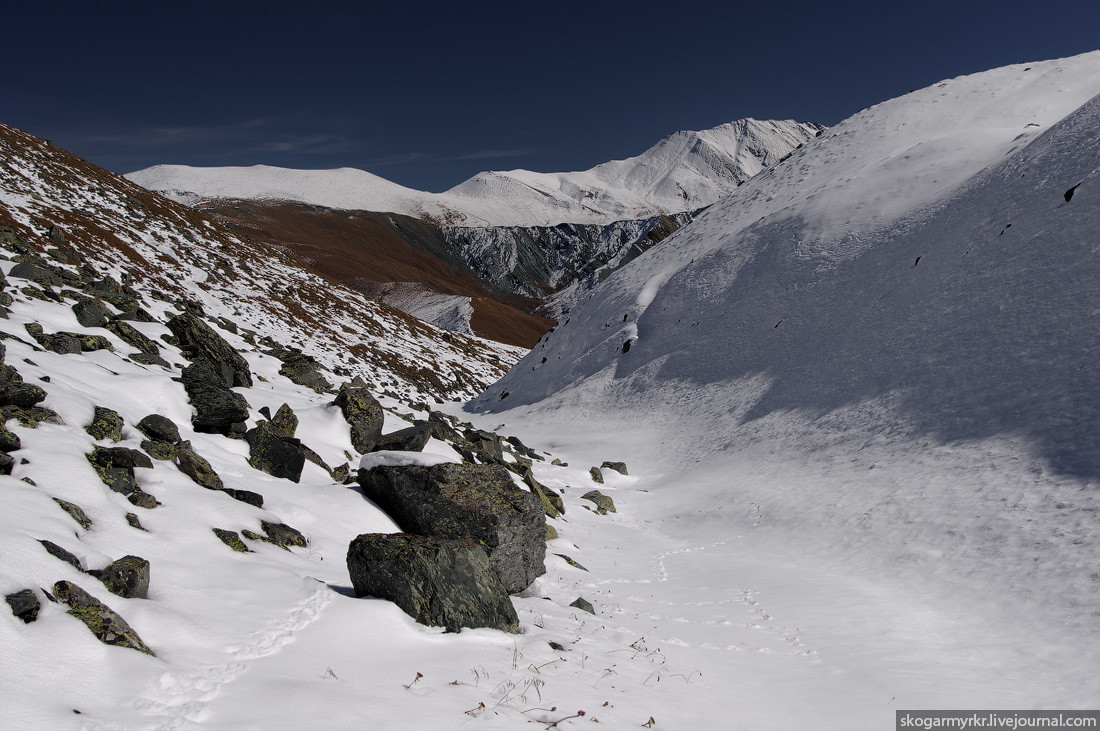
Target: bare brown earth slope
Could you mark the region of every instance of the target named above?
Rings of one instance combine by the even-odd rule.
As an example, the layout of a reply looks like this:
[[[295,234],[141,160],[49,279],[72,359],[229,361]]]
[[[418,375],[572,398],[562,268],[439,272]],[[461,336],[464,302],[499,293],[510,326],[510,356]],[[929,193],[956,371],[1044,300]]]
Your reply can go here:
[[[477,336],[531,349],[556,322],[533,313],[541,302],[504,291],[491,292],[447,247],[441,230],[433,224],[397,214],[339,210],[290,202],[235,200],[215,200],[197,207],[241,235],[284,251],[315,272],[373,297],[384,283],[414,282],[440,294],[470,297],[472,309],[471,328]]]

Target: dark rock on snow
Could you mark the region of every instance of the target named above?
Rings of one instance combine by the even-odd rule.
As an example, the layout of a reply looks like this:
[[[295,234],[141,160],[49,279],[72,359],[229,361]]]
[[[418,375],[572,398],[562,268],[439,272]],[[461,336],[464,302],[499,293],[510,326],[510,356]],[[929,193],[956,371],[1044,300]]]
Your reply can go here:
[[[545,571],[545,521],[543,508],[537,497],[517,487],[506,470],[498,465],[443,464],[430,467],[416,466],[383,466],[359,471],[358,480],[366,496],[378,504],[406,531],[435,537],[471,539],[483,545],[501,582],[510,593],[521,591]]]
[[[409,534],[364,534],[351,541],[346,561],[356,596],[373,596],[392,601],[422,625],[445,627],[448,632],[456,632],[465,627],[475,628],[486,627],[514,633],[518,630],[518,618],[506,592],[490,565],[490,561],[482,547],[468,540],[443,539]]]
[[[224,490],[224,484],[207,460],[195,452],[190,441],[184,441],[175,446],[176,463],[180,470],[194,482],[202,487],[213,490]]]
[[[235,551],[246,553],[251,551],[244,543],[237,532],[216,528],[211,528],[218,539]]]
[[[57,599],[70,607],[68,613],[81,620],[98,639],[106,644],[131,648],[155,657],[154,652],[148,647],[122,617],[80,587],[68,581],[59,581],[54,586],[54,593]]]
[[[282,523],[274,523],[266,521],[261,521],[261,527],[271,542],[284,547],[291,546],[305,548],[309,545],[306,539],[297,529]]]
[[[582,597],[579,597],[568,605],[594,615],[595,613],[593,605]]]
[[[37,618],[40,607],[40,603],[33,590],[25,589],[5,596],[5,599],[12,611],[13,615],[20,619],[25,623],[29,623],[34,622]]]
[[[590,500],[597,506],[597,512],[602,515],[608,512],[617,512],[612,498],[604,494],[597,490],[592,490],[581,496],[581,499]]]
[[[226,435],[233,433],[240,434],[244,432],[244,423],[248,416],[248,404],[244,397],[230,389],[211,361],[207,360],[199,360],[182,370],[181,379],[196,413],[192,418],[192,425],[195,430],[202,433],[216,433]]]
[[[177,425],[168,418],[158,414],[150,414],[139,421],[136,426],[140,431],[151,439],[157,441],[165,442],[169,444],[179,444],[181,437]]]
[[[603,484],[604,482],[600,467],[595,467],[590,468],[590,474],[593,481],[599,484]]]
[[[79,559],[74,554],[52,542],[47,540],[39,540],[40,544],[45,548],[45,550],[55,557],[71,565],[79,571],[83,572],[84,570]]]
[[[628,475],[627,467],[624,462],[610,461],[604,461],[600,467],[613,470],[623,475]]]
[[[284,435],[274,421],[259,422],[255,427],[246,431],[245,438],[250,448],[249,464],[259,470],[278,478],[285,478],[297,483],[300,479],[305,461],[305,456],[298,440]]]
[[[129,555],[113,562],[103,569],[89,570],[88,574],[101,580],[107,589],[114,594],[126,598],[138,598],[147,599],[150,580],[150,565],[147,560],[133,555]]]
[[[52,499],[80,525],[86,530],[90,529],[92,525],[92,521],[81,507],[73,503],[56,498]]]
[[[125,422],[118,413],[111,409],[95,405],[92,423],[84,427],[85,431],[96,439],[108,439],[113,442],[118,442],[122,440],[122,428]]]
[[[375,451],[385,450],[418,452],[423,451],[434,431],[435,425],[425,422],[417,422],[416,425],[381,436],[375,447]]]
[[[252,381],[247,362],[226,340],[192,312],[183,312],[166,323],[178,341],[179,346],[185,357],[194,362],[209,361],[228,387],[252,387]]]
[[[341,410],[350,427],[352,446],[363,455],[373,451],[381,436],[384,418],[381,406],[366,388],[344,384],[340,389],[334,402]]]

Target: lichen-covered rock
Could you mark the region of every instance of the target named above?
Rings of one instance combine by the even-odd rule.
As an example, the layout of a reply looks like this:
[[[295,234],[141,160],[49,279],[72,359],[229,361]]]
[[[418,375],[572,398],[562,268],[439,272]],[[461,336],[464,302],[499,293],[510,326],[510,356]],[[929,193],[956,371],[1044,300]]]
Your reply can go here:
[[[582,597],[579,597],[568,605],[594,615],[595,613],[593,605]]]
[[[289,405],[285,403],[279,407],[274,416],[270,418],[272,424],[282,436],[293,438],[295,434],[299,421],[297,417]]]
[[[487,456],[488,460],[499,461],[503,460],[503,449],[501,437],[494,433],[481,430],[468,430],[465,435],[466,439],[478,451]]]
[[[427,422],[418,422],[412,426],[381,436],[374,449],[376,451],[386,450],[391,451],[407,451],[418,452],[422,451],[432,436],[435,426]]]
[[[604,461],[601,466],[602,468],[611,469],[623,475],[628,475],[627,467],[624,462],[612,461]]]
[[[147,507],[151,497],[141,491],[137,483],[134,471],[134,467],[152,468],[153,464],[149,457],[141,452],[123,447],[106,448],[97,446],[86,456],[100,478],[110,489],[129,497],[138,496],[130,502],[141,507]],[[153,498],[153,507],[156,504]]]
[[[61,276],[53,271],[44,267],[28,263],[18,263],[9,271],[7,276],[11,277],[27,279],[41,285],[52,287],[60,287],[63,283]]]
[[[159,355],[141,352],[136,352],[127,357],[135,363],[146,365],[156,365],[166,369],[171,367],[167,361]]]
[[[348,484],[352,479],[350,473],[350,465],[346,462],[332,469],[330,474],[334,482],[341,484]]]
[[[40,603],[34,591],[30,589],[25,589],[14,593],[6,595],[5,599],[12,611],[13,615],[20,619],[25,623],[30,623],[36,621],[40,608]]]
[[[564,501],[560,494],[538,482],[535,479],[531,470],[526,468],[523,473],[523,480],[529,487],[534,495],[535,494],[543,505],[548,517],[555,518],[564,513],[565,511]]]
[[[440,464],[433,466],[382,466],[359,471],[358,480],[366,496],[375,502],[407,532],[438,537],[471,539],[483,545],[501,582],[510,593],[521,591],[545,571],[545,521],[543,508],[538,498],[516,486],[508,472],[499,465]]]
[[[102,304],[91,298],[84,298],[72,305],[72,309],[77,319],[78,323],[84,327],[102,327],[106,325],[110,313]]]
[[[20,449],[21,445],[21,441],[18,436],[6,428],[5,424],[0,424],[0,452],[11,452]]]
[[[173,444],[177,444],[182,440],[177,426],[170,418],[157,414],[150,414],[139,421],[136,426],[144,434],[153,440]]]
[[[177,467],[195,483],[205,488],[213,490],[224,490],[224,484],[207,460],[195,452],[190,441],[183,441],[175,446]]]
[[[364,454],[373,451],[381,436],[384,419],[384,414],[380,405],[366,388],[344,384],[340,389],[334,401],[335,405],[339,407],[350,426],[351,443],[356,450]]]
[[[601,470],[599,467],[594,466],[590,468],[590,473],[591,479],[595,482],[599,484],[603,484],[604,482]]]
[[[263,530],[272,543],[283,546],[293,546],[305,548],[309,545],[306,538],[296,529],[286,524],[261,521],[261,526]]]
[[[70,607],[68,614],[80,619],[99,640],[109,645],[131,648],[152,656],[156,655],[141,639],[122,617],[80,587],[68,581],[59,581],[54,586],[54,594],[57,599]]]
[[[127,522],[130,526],[139,530],[145,531],[144,527],[142,526],[138,517],[135,513],[127,513],[125,516]]]
[[[107,589],[112,593],[125,598],[138,598],[147,599],[150,580],[150,565],[147,560],[133,555],[129,555],[113,562],[103,569],[88,570],[88,574],[101,580]]]
[[[581,496],[581,499],[589,500],[597,505],[597,512],[602,515],[608,512],[617,512],[612,498],[604,494],[597,490],[592,490]]]
[[[305,456],[297,439],[285,436],[273,421],[261,422],[245,433],[245,439],[249,445],[250,456],[248,461],[251,466],[275,477],[289,479],[294,482],[299,482],[305,461]]]
[[[22,407],[14,405],[2,405],[0,409],[0,420],[6,421],[12,419],[16,419],[20,425],[29,428],[35,428],[41,423],[48,423],[58,425],[64,425],[63,421],[57,413],[47,408],[34,406]],[[24,385],[31,390],[38,387]],[[45,396],[44,391],[41,396]]]
[[[249,548],[244,543],[240,538],[239,534],[233,531],[216,528],[212,528],[213,533],[225,544],[235,551],[244,553],[251,552]]]
[[[114,442],[122,441],[122,429],[124,425],[124,421],[118,413],[111,409],[95,405],[92,423],[84,427],[85,431],[96,439],[108,439]]]
[[[518,618],[506,591],[497,577],[483,548],[472,541],[436,538],[409,534],[363,534],[354,539],[349,546],[347,562],[353,588],[357,596],[373,596],[391,601],[421,624],[445,627],[448,632],[456,632],[463,628],[490,628],[513,633],[518,632]]]
[[[155,459],[163,461],[175,461],[178,450],[176,445],[165,442],[150,440],[142,440],[140,444],[142,450],[143,450]]]
[[[90,529],[92,525],[92,521],[81,507],[73,503],[56,498],[52,499],[80,525],[86,530]]]
[[[60,333],[46,334],[40,324],[35,321],[24,325],[27,332],[46,350],[60,354],[78,354],[82,352],[81,342],[78,336],[70,333]]]
[[[148,355],[159,356],[160,349],[157,343],[143,334],[127,322],[119,320],[112,320],[104,326],[128,345]]]
[[[192,418],[192,425],[195,430],[202,433],[216,433],[226,435],[233,433],[244,433],[244,423],[248,417],[248,404],[244,397],[230,389],[211,361],[199,360],[182,370],[181,379],[196,414]]]
[[[545,541],[553,540],[559,538],[558,533],[555,527],[548,522],[546,525]]]
[[[296,349],[281,347],[267,352],[283,361],[279,373],[293,382],[311,389],[318,393],[326,392],[332,390],[332,385],[322,374],[323,367],[311,356],[307,355]]]
[[[166,324],[176,338],[185,357],[194,362],[202,360],[209,361],[228,387],[252,387],[251,374],[246,360],[223,338],[193,312],[187,311],[169,320]]]

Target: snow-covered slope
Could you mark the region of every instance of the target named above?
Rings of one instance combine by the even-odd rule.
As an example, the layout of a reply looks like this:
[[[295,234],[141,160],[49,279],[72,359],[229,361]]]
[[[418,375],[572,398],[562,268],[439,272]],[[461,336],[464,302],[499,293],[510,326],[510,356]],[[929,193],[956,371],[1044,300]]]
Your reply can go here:
[[[563,223],[609,223],[617,220],[683,212],[707,206],[762,169],[773,164],[823,129],[811,123],[743,119],[702,132],[676,132],[637,157],[605,163],[583,172],[539,173],[523,170],[481,173],[445,193],[435,194],[408,189],[358,169],[296,170],[265,166],[201,168],[177,165],[159,165],[126,175],[136,183],[186,203],[215,198],[290,200],[333,208],[393,212],[462,226],[539,226]]]
[[[771,583],[771,617],[788,624],[802,644],[835,643],[812,664],[731,656],[729,686],[782,665],[811,701],[798,709],[764,686],[739,706],[748,716],[796,717],[820,727],[843,727],[843,707],[872,727],[870,707],[1095,707],[1100,623],[1095,556],[1100,549],[1100,381],[1100,317],[1100,52],[1068,59],[1017,65],[949,80],[864,110],[729,195],[693,222],[607,279],[501,381],[470,405],[522,434],[538,433],[557,447],[615,452],[638,466],[635,499],[648,505],[646,529],[673,539],[688,553],[663,577],[687,592],[674,611],[694,612],[695,601],[737,602],[737,594],[720,587]],[[706,598],[691,591],[693,578],[719,588]]]

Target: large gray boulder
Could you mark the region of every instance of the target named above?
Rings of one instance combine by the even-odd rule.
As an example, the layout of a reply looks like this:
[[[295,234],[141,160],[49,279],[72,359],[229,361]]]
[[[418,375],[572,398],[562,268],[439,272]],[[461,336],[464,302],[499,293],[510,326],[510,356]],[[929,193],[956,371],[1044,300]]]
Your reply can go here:
[[[545,519],[542,505],[536,496],[517,487],[506,470],[499,465],[442,464],[433,466],[381,466],[359,471],[358,480],[365,495],[384,510],[407,532],[449,539],[470,539],[483,546],[497,575],[509,593],[520,592],[545,571]]]
[[[277,422],[263,421],[247,431],[244,437],[249,446],[249,465],[275,477],[289,479],[294,482],[299,482],[305,461],[305,455],[298,439],[285,435],[285,430],[281,429]]]
[[[150,580],[150,565],[148,561],[138,556],[129,555],[113,562],[104,568],[89,570],[88,574],[101,580],[107,589],[114,594],[126,598],[138,598],[147,599]]]
[[[166,324],[175,336],[185,357],[192,361],[206,360],[212,363],[215,369],[229,387],[252,387],[251,374],[246,360],[222,337],[193,312],[188,311],[170,319]]]
[[[362,534],[351,542],[347,557],[348,569],[356,596],[373,596],[391,601],[421,624],[445,627],[448,632],[456,632],[463,628],[491,628],[513,633],[518,631],[518,618],[505,589],[490,566],[490,561],[483,548],[472,541],[436,538],[409,534]]]
[[[366,388],[344,384],[340,389],[334,402],[341,410],[350,427],[350,436],[353,447],[360,453],[365,454],[374,450],[380,439],[384,420],[384,413],[379,403]]]

